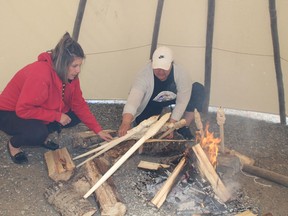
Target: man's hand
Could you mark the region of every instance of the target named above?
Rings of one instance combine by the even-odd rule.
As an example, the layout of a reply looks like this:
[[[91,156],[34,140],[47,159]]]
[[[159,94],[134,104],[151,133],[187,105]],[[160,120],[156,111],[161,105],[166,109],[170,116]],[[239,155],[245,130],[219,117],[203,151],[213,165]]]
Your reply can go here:
[[[128,130],[131,128],[131,124],[133,119],[133,115],[129,113],[125,113],[124,115],[123,113],[122,122],[119,128],[118,132],[118,136],[120,137],[126,135]]]

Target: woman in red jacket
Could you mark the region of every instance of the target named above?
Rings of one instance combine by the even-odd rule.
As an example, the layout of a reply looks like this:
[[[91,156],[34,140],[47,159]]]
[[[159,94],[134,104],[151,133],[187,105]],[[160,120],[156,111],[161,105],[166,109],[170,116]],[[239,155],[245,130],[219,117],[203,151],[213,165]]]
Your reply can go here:
[[[78,76],[81,70],[81,66],[85,56],[83,51],[80,45],[70,37],[69,33],[65,33],[62,38],[53,50],[39,54],[37,61],[24,67],[14,75],[3,91],[0,96],[0,130],[12,136],[7,145],[8,152],[13,162],[20,164],[28,162],[27,157],[20,147],[23,146],[40,146],[54,150],[60,147],[51,141],[47,142],[46,140],[49,134],[55,131],[60,131],[62,127],[65,128],[74,126],[82,121],[87,127],[95,132],[103,139],[108,141],[112,139],[111,135],[102,130],[102,128],[90,110],[82,95]]]

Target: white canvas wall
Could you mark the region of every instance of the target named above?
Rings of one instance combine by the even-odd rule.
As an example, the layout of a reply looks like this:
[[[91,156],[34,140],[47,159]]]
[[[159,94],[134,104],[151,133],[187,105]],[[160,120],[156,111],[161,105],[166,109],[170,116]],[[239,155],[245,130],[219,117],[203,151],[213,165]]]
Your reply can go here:
[[[278,100],[271,33],[268,0],[216,0],[215,22],[213,48],[212,76],[210,106],[221,106],[229,108],[278,114]],[[88,0],[82,23],[79,40],[87,56],[80,77],[84,95],[86,99],[126,99],[131,84],[135,74],[149,59],[150,51],[157,1],[153,0],[104,0],[92,1]],[[51,0],[47,1],[31,0],[20,1],[12,0],[0,1],[0,24],[1,30],[0,45],[1,49],[0,60],[0,90],[1,92],[15,72],[25,65],[35,60],[40,52],[53,48],[65,31],[72,33],[78,6],[78,0]],[[206,27],[207,17],[207,0],[165,0],[163,9],[158,41],[158,45],[167,45],[173,49],[176,63],[181,64],[191,76],[193,80],[204,83]],[[288,0],[276,0],[280,48],[281,52],[286,104],[288,100],[287,82],[288,38],[287,20]]]

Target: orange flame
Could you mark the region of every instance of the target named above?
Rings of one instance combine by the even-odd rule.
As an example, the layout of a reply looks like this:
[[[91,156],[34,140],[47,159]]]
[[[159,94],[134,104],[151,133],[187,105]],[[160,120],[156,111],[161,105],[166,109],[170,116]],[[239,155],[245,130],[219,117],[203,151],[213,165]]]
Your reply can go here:
[[[209,132],[209,124],[207,124],[205,128],[205,131],[203,135],[202,135],[200,131],[197,132],[196,141],[200,143],[200,144],[207,156],[214,169],[216,168],[217,160],[219,145],[221,141],[221,139],[219,138],[214,138],[214,134],[213,132]]]

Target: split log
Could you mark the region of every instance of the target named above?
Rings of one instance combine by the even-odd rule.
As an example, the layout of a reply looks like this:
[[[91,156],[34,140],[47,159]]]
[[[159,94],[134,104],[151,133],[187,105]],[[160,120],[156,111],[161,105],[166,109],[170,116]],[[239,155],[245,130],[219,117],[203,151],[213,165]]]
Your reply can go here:
[[[66,181],[70,179],[74,172],[75,166],[66,147],[53,151],[49,151],[44,154],[45,159],[48,169],[48,174],[50,178],[57,182],[58,181]]]
[[[84,195],[84,198],[87,198],[103,183],[123,164],[142,144],[148,139],[153,136],[154,136],[170,117],[171,113],[167,113],[162,116],[162,117],[149,128],[145,135],[132,146],[116,163],[110,168],[94,186]]]
[[[271,181],[282,185],[288,187],[288,177],[262,168],[246,164],[244,164],[242,168],[243,171],[251,174]]]
[[[198,165],[198,167],[201,172],[207,179],[210,183],[216,195],[224,202],[228,201],[229,200],[231,195],[230,194],[217,174],[214,169],[210,162],[205,153],[200,145],[201,144],[196,144],[196,145],[192,147],[192,148],[194,152],[197,157]]]
[[[121,202],[119,198],[114,185],[111,179],[108,179],[111,181],[107,181],[100,186],[95,192],[97,200],[99,203],[101,210],[101,215],[117,216],[121,216],[125,215],[126,210],[126,206]],[[109,162],[103,157],[90,161],[84,165],[86,166],[85,167],[88,179],[91,185],[93,185],[102,177],[102,173],[105,173],[109,168]]]
[[[187,160],[186,157],[183,157],[178,164],[171,174],[165,182],[164,184],[151,201],[157,208],[160,208],[166,199],[166,198],[170,191],[177,177],[185,165]]]
[[[83,198],[81,193],[79,193],[79,188],[85,189],[90,187],[89,183],[85,177],[81,177],[70,184],[64,184],[60,181],[53,184],[45,190],[44,195],[49,204],[51,204],[60,215],[65,216],[92,216],[97,210],[97,208],[91,204],[88,200],[84,199]]]
[[[152,170],[157,170],[161,168],[169,168],[170,166],[171,165],[157,163],[153,162],[144,161],[140,161],[140,162],[137,167],[141,169]]]

